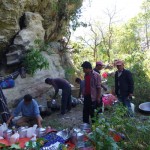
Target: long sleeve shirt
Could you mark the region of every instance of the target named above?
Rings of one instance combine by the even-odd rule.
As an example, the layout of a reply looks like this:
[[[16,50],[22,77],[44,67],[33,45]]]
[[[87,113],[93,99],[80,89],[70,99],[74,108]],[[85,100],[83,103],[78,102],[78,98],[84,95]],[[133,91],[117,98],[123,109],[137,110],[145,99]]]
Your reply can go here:
[[[33,98],[32,100],[29,104],[25,104],[23,99],[22,101],[21,101],[16,108],[13,114],[14,117],[18,116],[20,112],[21,114],[22,112],[22,116],[31,117],[36,117],[40,116],[40,114],[39,107],[37,103]]]
[[[90,84],[90,89],[92,101],[96,101],[100,99],[101,93],[101,89],[100,91],[101,87],[101,77],[98,73],[93,70],[90,75],[91,75]],[[85,94],[85,90],[86,82],[85,80],[84,91],[84,96]]]
[[[50,84],[54,87],[55,91],[55,95],[52,97],[55,98],[58,93],[59,89],[63,89],[61,90],[64,91],[70,89],[71,89],[71,87],[68,81],[64,79],[58,78],[56,78],[52,80],[52,84]]]

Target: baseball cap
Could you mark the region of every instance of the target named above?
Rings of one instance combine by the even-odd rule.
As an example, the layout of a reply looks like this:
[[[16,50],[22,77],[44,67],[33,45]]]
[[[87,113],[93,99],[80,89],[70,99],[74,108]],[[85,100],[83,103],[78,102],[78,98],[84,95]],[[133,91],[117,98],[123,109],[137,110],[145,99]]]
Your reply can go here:
[[[102,61],[97,61],[96,64],[97,65],[105,66],[104,65]]]
[[[117,60],[115,63],[116,67],[118,65],[123,65],[125,63],[121,60]]]

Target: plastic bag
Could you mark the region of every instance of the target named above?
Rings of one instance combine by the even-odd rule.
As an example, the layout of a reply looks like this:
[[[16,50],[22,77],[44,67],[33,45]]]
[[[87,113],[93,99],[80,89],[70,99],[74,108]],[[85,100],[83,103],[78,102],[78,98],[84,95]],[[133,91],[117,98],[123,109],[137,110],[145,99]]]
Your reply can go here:
[[[19,133],[17,132],[11,136],[10,139],[10,143],[11,145],[14,144],[19,141]]]
[[[0,136],[3,137],[3,132],[8,129],[7,125],[8,124],[4,123],[0,126]]]

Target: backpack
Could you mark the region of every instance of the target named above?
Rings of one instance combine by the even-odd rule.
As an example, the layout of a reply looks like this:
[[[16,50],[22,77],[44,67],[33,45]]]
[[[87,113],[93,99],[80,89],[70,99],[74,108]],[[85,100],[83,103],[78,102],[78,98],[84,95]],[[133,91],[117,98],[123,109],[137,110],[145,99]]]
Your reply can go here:
[[[11,88],[15,86],[15,81],[14,80],[10,78],[11,79],[7,79],[5,80],[0,82],[0,85],[2,89],[4,89]]]

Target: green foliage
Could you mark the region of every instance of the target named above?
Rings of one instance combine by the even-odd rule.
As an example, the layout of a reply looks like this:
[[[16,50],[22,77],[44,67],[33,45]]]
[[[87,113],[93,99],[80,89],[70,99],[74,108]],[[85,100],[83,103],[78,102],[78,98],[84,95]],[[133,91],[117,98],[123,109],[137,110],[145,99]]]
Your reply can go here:
[[[2,147],[0,149],[5,150],[18,150],[16,149],[20,150],[24,150],[21,148],[20,149],[19,143],[13,144],[11,146],[7,146],[4,144],[0,143],[0,147]]]
[[[81,43],[71,43],[71,44],[73,48],[72,55],[73,61],[75,65],[76,70],[79,70],[77,71],[82,72],[81,64],[85,61],[88,61],[93,62],[93,57],[91,57],[92,53],[93,52],[89,49],[85,49],[83,44]]]
[[[149,94],[150,88],[150,77],[148,64],[148,60],[150,59],[146,52],[141,53],[139,52],[134,52],[136,53],[132,53],[132,55],[128,56],[126,59],[126,64],[128,64],[128,68],[129,68],[133,75],[134,83],[134,91],[135,99],[134,103],[138,105],[137,106],[141,103],[147,101],[150,97],[150,92]]]
[[[65,75],[66,79],[70,81],[74,81],[74,78],[73,78],[75,74],[75,69],[70,67],[66,68],[65,69]]]
[[[94,118],[95,122],[96,123],[92,124],[92,132],[89,136],[89,138],[92,142],[96,149],[96,150],[111,149],[117,150],[118,147],[116,143],[113,139],[109,134],[109,129],[111,125],[105,118],[102,113],[101,115],[100,113],[100,115],[97,116],[96,114]],[[97,114],[97,111],[94,113]]]
[[[131,118],[127,116],[127,108],[125,107],[121,104],[118,104],[114,106],[110,108],[109,108],[108,112],[105,112],[104,114],[95,115],[95,123],[92,124],[92,128],[93,130],[89,137],[92,142],[97,150],[110,149],[118,150],[119,149],[126,149],[131,150],[135,149],[139,150],[143,149],[144,150],[148,149],[150,144],[149,139],[150,126],[149,121],[150,123],[150,118],[145,122],[133,117]],[[115,142],[114,139],[114,135],[120,133],[125,136],[125,137],[124,141],[123,139],[119,142]],[[110,132],[110,128],[114,130],[114,134],[113,136]],[[96,113],[97,114],[97,110]]]
[[[47,49],[47,46],[42,44],[41,42],[37,40],[38,41],[35,41],[36,46],[35,47],[31,47],[25,55],[23,62],[23,64],[27,70],[28,73],[32,75],[34,75],[38,69],[42,70],[43,68],[48,69],[49,65],[48,61],[46,59],[42,54],[41,51],[45,50],[44,51]]]
[[[38,69],[42,70],[43,68],[48,69],[49,64],[48,62],[43,56],[40,51],[36,50],[32,48],[26,55],[23,63],[25,67],[26,68],[28,73],[32,75],[36,74],[35,73]]]

